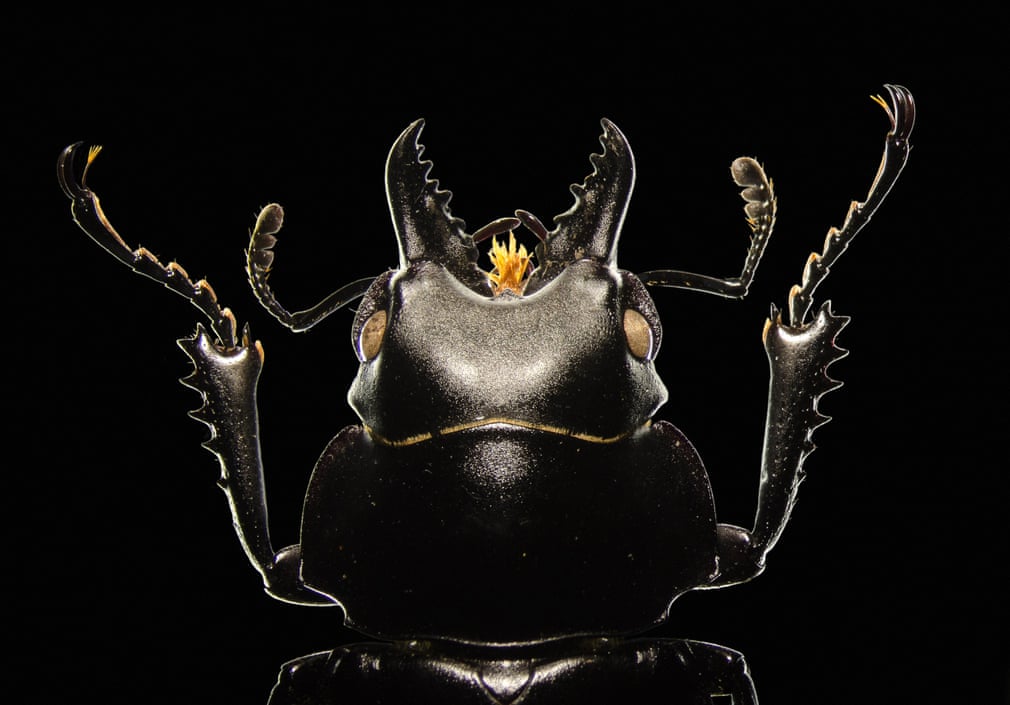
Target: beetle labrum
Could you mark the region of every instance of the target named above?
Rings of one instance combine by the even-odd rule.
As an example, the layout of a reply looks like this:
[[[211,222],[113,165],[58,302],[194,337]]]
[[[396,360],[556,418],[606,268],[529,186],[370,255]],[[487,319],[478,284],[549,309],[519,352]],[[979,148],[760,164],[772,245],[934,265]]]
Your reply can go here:
[[[658,692],[665,702],[706,703],[727,695],[736,703],[757,702],[742,655],[714,644],[639,636],[665,619],[674,599],[689,590],[733,585],[758,575],[790,516],[814,430],[828,420],[817,409],[820,397],[839,386],[825,370],[846,353],[833,342],[848,320],[812,303],[813,292],[895,183],[907,159],[916,108],[908,90],[888,84],[888,100],[876,97],[891,121],[880,166],[865,201],[852,203],[842,227],[830,229],[821,252],[812,254],[789,296],[786,320],[774,309],[762,333],[772,372],[757,510],[751,530],[717,522],[708,476],[694,448],[676,427],[653,417],[668,395],[652,364],[662,341],[659,317],[646,286],[672,286],[734,298],[745,296],[775,223],[776,203],[771,181],[753,158],[736,159],[731,172],[744,200],[752,240],[740,276],[723,279],[670,269],[633,274],[617,267],[617,243],[634,183],[634,157],[623,134],[603,119],[602,153],[591,155],[593,172],[572,189],[576,202],[555,219],[552,231],[526,210],[472,232],[448,210],[450,194],[429,177],[431,163],[421,159],[420,120],[409,126],[393,144],[386,166],[387,195],[399,250],[399,268],[345,285],[311,309],[293,313],[281,306],[267,281],[284,212],[276,203],[262,209],[251,236],[246,266],[259,301],[287,327],[301,332],[360,297],[351,335],[361,365],[347,397],[362,423],[341,430],[321,454],[305,497],[299,544],[275,551],[268,530],[255,394],[264,354],[204,280],[193,282],[181,267],[125,245],[84,180],[98,149],[92,149],[79,179],[74,172],[78,143],[61,154],[57,172],[78,226],[118,260],[189,299],[210,321],[179,343],[195,365],[185,383],[202,394],[203,405],[191,414],[212,429],[205,446],[221,460],[221,479],[241,545],[273,597],[303,605],[340,605],[347,625],[377,640],[304,657],[284,665],[270,703],[414,702],[468,703],[647,702]],[[476,244],[522,226],[539,237],[533,271],[525,249],[493,243],[491,273],[478,269]],[[504,380],[499,368],[523,371]]]

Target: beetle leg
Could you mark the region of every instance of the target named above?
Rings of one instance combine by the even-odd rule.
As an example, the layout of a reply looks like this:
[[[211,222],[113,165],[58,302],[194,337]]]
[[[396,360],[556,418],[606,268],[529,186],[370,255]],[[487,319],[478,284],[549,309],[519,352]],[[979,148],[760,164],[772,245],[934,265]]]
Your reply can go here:
[[[280,599],[300,604],[334,604],[330,600],[304,588],[300,576],[300,547],[296,545],[275,552],[270,540],[265,489],[260,451],[256,389],[263,362],[263,349],[259,342],[251,343],[246,328],[241,346],[225,350],[214,344],[203,327],[198,325],[195,336],[177,341],[194,365],[194,372],[182,380],[183,384],[199,392],[204,403],[189,414],[210,428],[210,438],[202,444],[218,458],[222,472],[218,484],[227,496],[236,533],[249,560],[261,575],[269,592]]]
[[[752,534],[753,550],[766,554],[777,541],[794,505],[799,485],[804,477],[803,463],[815,448],[812,437],[815,430],[831,419],[819,411],[819,403],[824,395],[841,387],[842,383],[828,376],[828,366],[848,355],[848,351],[836,345],[836,337],[850,321],[848,317],[834,315],[826,302],[809,325],[800,329],[784,326],[778,311],[773,309],[771,317],[766,323],[763,339],[770,363],[771,375],[758,505]]]
[[[746,202],[744,209],[751,232],[751,241],[740,276],[724,279],[676,270],[653,270],[637,275],[648,286],[660,286],[681,288],[709,293],[731,298],[743,298],[747,293],[774,227],[777,204],[772,182],[766,175],[761,165],[752,158],[742,157],[735,160],[731,166],[731,173],[736,184],[743,188],[740,195]]]
[[[274,257],[273,248],[277,240],[275,236],[283,225],[283,210],[279,204],[271,204],[262,209],[251,235],[247,253],[247,273],[250,284],[258,300],[279,322],[297,332],[305,332],[332,313],[364,295],[375,277],[359,279],[342,287],[311,308],[293,313],[286,310],[277,300],[267,280],[272,269]]]
[[[788,520],[798,495],[799,486],[805,476],[804,463],[815,447],[812,437],[815,430],[831,419],[819,411],[820,398],[843,385],[827,374],[829,366],[847,355],[847,351],[837,346],[835,340],[850,318],[834,315],[825,303],[809,325],[799,329],[784,325],[778,311],[773,309],[771,317],[766,323],[763,338],[770,364],[771,374],[757,511],[751,531],[720,523],[718,532],[720,573],[711,588],[749,580],[763,570],[766,555],[776,544]]]
[[[792,286],[789,296],[789,319],[792,326],[803,326],[812,304],[812,294],[817,287],[828,275],[830,268],[846,249],[851,241],[866,224],[885,198],[906,164],[910,149],[909,138],[915,123],[915,105],[909,90],[901,86],[885,84],[891,104],[879,96],[872,97],[886,112],[892,126],[886,137],[884,150],[879,168],[864,202],[852,202],[841,228],[832,227],[827,234],[822,253],[811,253],[805,265],[801,284]]]
[[[97,244],[136,272],[162,284],[178,294],[186,298],[206,316],[218,341],[228,349],[237,346],[235,318],[229,309],[220,307],[215,293],[209,283],[202,279],[194,283],[184,269],[175,262],[164,265],[149,251],[142,247],[131,249],[116,231],[103,212],[97,195],[85,185],[86,173],[102,147],[92,147],[89,151],[87,163],[80,180],[76,178],[73,167],[74,157],[82,143],[76,143],[64,149],[58,160],[58,178],[64,192],[72,202],[71,210],[75,221]]]
[[[718,529],[720,573],[711,586],[717,587],[749,579],[761,571],[767,554],[777,542],[788,520],[804,476],[803,464],[815,447],[812,437],[815,430],[831,420],[818,409],[820,398],[842,385],[827,374],[828,367],[848,353],[834,342],[850,319],[832,314],[829,304],[822,305],[809,323],[805,320],[811,308],[812,292],[827,275],[830,267],[879,206],[902,171],[910,149],[908,138],[914,125],[915,109],[911,94],[900,86],[886,85],[892,102],[890,106],[880,97],[874,99],[885,108],[891,123],[880,168],[864,203],[852,203],[842,229],[831,228],[822,253],[811,255],[804,272],[803,283],[792,288],[789,301],[789,323],[785,325],[778,310],[773,307],[771,317],[766,321],[763,338],[770,364],[771,376],[758,505],[753,527],[750,531],[729,525],[720,525]]]
[[[203,445],[218,457],[222,471],[219,485],[227,495],[236,531],[249,560],[263,576],[269,590],[282,599],[308,604],[333,604],[324,598],[303,588],[298,573],[300,563],[298,546],[290,547],[275,553],[270,544],[260,455],[256,398],[256,385],[263,362],[263,350],[258,342],[252,344],[247,327],[239,341],[235,318],[227,308],[220,308],[213,290],[206,281],[192,282],[182,267],[173,262],[163,266],[156,257],[143,247],[132,250],[119,235],[103,213],[98,198],[85,184],[86,174],[101,148],[92,148],[80,180],[74,175],[72,164],[79,142],[66,148],[58,160],[58,177],[65,194],[71,198],[74,220],[101,247],[135,271],[160,283],[191,301],[210,321],[213,337],[199,324],[193,337],[178,342],[193,362],[196,371],[182,382],[200,392],[203,398],[202,406],[190,414],[211,428],[210,438]]]

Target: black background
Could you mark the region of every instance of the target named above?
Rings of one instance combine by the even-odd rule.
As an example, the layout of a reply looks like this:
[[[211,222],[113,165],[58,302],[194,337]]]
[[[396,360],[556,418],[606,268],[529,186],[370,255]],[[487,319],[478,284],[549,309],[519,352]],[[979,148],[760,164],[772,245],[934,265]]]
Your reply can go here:
[[[309,306],[341,284],[397,264],[381,176],[387,149],[410,120],[427,118],[422,143],[470,230],[521,207],[548,221],[572,203],[566,186],[586,176],[604,115],[621,127],[636,152],[639,178],[622,238],[620,265],[632,271],[668,267],[726,276],[737,273],[746,248],[746,227],[727,165],[742,153],[760,158],[777,185],[779,222],[747,301],[733,302],[671,290],[654,290],[666,335],[657,364],[672,396],[659,415],[684,429],[707,461],[721,521],[747,524],[755,505],[767,374],[759,333],[771,302],[782,305],[808,254],[866,191],[877,167],[888,120],[867,97],[888,81],[909,86],[921,112],[908,169],[878,214],[817,294],[854,319],[839,341],[853,352],[832,371],[847,384],[822,404],[835,421],[819,431],[799,504],[765,575],[745,586],[683,597],[657,635],[714,641],[746,653],[762,703],[1008,703],[1008,615],[1001,569],[1007,562],[1005,412],[1006,229],[999,171],[1006,113],[996,103],[1006,62],[989,40],[990,19],[959,9],[942,17],[821,8],[825,18],[725,14],[717,19],[683,11],[530,13],[518,8],[474,17],[423,10],[318,11],[297,17],[252,5],[229,14],[205,9],[113,14],[92,8],[58,15],[32,11],[10,18],[5,54],[8,131],[5,258],[9,408],[6,510],[7,532],[8,686],[27,684],[33,702],[264,703],[279,666],[288,659],[355,640],[336,611],[292,607],[266,598],[234,539],[212,456],[198,448],[205,429],[185,416],[197,396],[174,381],[187,373],[187,361],[172,341],[194,330],[196,310],[112,261],[73,226],[53,169],[60,148],[76,140],[106,145],[88,178],[121,235],[207,279],[267,348],[259,394],[274,545],[296,542],[300,502],[314,459],[337,429],[357,421],[344,399],[357,365],[349,342],[349,309],[304,336],[284,331],[257,306],[243,278],[244,237],[260,205],[280,201],[288,212],[272,283],[289,309]]]

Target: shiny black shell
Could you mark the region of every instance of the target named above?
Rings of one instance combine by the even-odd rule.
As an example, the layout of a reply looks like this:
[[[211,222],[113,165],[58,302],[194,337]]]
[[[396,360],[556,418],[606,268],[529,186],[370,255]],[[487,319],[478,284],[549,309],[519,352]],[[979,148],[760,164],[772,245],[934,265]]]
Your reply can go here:
[[[522,643],[579,634],[621,634],[637,632],[664,620],[671,600],[686,590],[707,583],[717,570],[715,514],[707,476],[694,448],[674,426],[659,422],[617,443],[601,444],[509,426],[483,427],[400,448],[375,443],[361,427],[347,428],[332,441],[316,467],[305,502],[302,531],[302,578],[307,586],[344,604],[349,626],[374,636],[391,639],[437,637],[480,643]]]
[[[363,362],[348,396],[364,425],[346,429],[332,441],[316,467],[305,502],[301,539],[303,583],[346,606],[348,626],[380,638],[442,638],[479,643],[525,643],[580,634],[627,634],[661,623],[672,600],[683,591],[709,583],[717,571],[715,514],[707,475],[694,448],[674,426],[649,420],[668,395],[651,362],[662,334],[652,300],[635,276],[594,260],[579,260],[531,295],[490,297],[465,286],[442,266],[425,260],[377,280],[363,300],[353,329],[356,338],[372,316],[381,311],[387,323],[378,353]],[[632,354],[622,322],[626,311],[637,311],[650,326],[653,343],[647,356]]]

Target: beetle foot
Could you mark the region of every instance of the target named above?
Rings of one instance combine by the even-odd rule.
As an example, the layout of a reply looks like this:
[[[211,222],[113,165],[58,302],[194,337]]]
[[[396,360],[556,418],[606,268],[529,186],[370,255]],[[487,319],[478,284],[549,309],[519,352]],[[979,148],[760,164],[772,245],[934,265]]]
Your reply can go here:
[[[174,261],[164,264],[145,247],[131,248],[117,232],[102,210],[98,196],[85,185],[87,173],[102,148],[96,146],[89,149],[86,165],[79,180],[75,175],[73,166],[76,151],[81,147],[81,142],[66,147],[58,159],[58,178],[63,191],[72,202],[71,211],[77,225],[96,243],[114,257],[137,273],[155,281],[187,299],[206,316],[217,338],[229,346],[235,345],[237,326],[235,317],[228,308],[222,308],[213,289],[207,281],[202,279],[194,282],[182,267]]]
[[[788,306],[790,323],[800,325],[805,321],[813,303],[813,293],[828,275],[833,265],[846,250],[853,239],[869,221],[897,180],[906,164],[911,147],[909,140],[915,121],[915,104],[910,92],[904,87],[885,84],[891,102],[874,95],[873,100],[884,109],[890,122],[891,129],[887,134],[880,165],[864,202],[852,201],[842,226],[830,228],[825,238],[822,251],[811,253],[804,266],[801,283],[793,286],[789,293]]]

